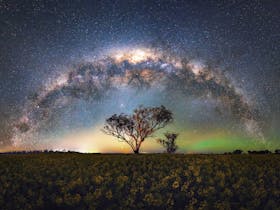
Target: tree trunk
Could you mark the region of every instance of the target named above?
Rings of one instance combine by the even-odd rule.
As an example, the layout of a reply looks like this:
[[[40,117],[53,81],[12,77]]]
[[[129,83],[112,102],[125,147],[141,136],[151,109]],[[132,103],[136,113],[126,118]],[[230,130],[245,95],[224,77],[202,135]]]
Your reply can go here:
[[[134,149],[134,153],[136,154],[139,154],[139,149],[138,147],[135,151]]]

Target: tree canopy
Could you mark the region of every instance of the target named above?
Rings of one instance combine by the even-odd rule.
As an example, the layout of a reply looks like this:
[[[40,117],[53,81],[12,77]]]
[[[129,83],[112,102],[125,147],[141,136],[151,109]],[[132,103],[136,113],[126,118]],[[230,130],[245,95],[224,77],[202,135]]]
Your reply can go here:
[[[167,153],[172,153],[176,152],[176,151],[178,147],[176,144],[176,139],[178,136],[178,134],[174,133],[170,133],[168,132],[163,135],[165,135],[165,139],[157,139],[158,144],[159,143],[165,148]]]
[[[164,127],[169,123],[173,121],[173,113],[164,106],[154,107],[145,107],[141,106],[134,110],[133,115],[119,114],[120,115],[115,114],[108,118],[106,120],[104,127],[102,131],[107,134],[116,137],[121,141],[127,143],[136,154],[138,153],[142,143],[147,137],[151,137],[153,133],[160,129]]]

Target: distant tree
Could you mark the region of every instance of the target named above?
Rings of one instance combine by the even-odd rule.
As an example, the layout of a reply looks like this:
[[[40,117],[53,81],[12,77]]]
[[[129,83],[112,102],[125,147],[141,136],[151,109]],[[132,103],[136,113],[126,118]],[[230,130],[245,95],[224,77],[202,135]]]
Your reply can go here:
[[[271,154],[272,152],[268,150],[266,150],[265,149],[264,154]]]
[[[111,135],[118,138],[119,140],[128,144],[134,152],[134,153],[138,155],[141,145],[147,137],[149,137],[156,131],[164,127],[169,123],[173,121],[172,112],[163,106],[157,107],[146,107],[140,106],[139,108],[135,109],[132,115],[121,114],[119,115],[115,114],[108,118],[105,123],[104,128],[101,130],[106,134]]]
[[[249,154],[271,154],[271,151],[267,150],[261,150],[257,151],[248,151]]]
[[[178,134],[174,133],[170,133],[168,132],[163,135],[165,135],[165,139],[157,139],[158,144],[159,143],[166,149],[167,153],[172,153],[176,152],[176,151],[178,147],[176,144],[176,139],[178,136]]]
[[[242,154],[244,152],[242,150],[238,149],[236,150],[235,151],[234,149],[233,154]]]

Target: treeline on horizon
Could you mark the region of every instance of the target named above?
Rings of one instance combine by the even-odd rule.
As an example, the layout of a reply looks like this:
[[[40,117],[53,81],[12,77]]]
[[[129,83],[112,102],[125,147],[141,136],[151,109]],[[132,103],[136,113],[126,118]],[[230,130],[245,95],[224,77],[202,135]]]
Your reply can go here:
[[[0,152],[0,154],[33,154],[50,153],[71,153],[84,154],[82,153],[77,151],[65,150],[50,150],[44,149],[46,150],[28,150],[14,151]],[[248,149],[247,154],[273,154],[270,150],[249,150]],[[227,152],[223,153],[224,155],[239,154],[246,154],[243,150],[238,149],[231,152]],[[275,149],[277,150],[274,150],[274,154],[279,154],[280,154],[280,149]],[[85,153],[88,154],[115,154],[113,153]],[[219,153],[193,153],[196,154],[221,154]],[[153,153],[156,154],[166,154],[164,153]],[[123,154],[121,153],[116,153],[119,154]],[[123,153],[126,154],[128,153]]]
[[[247,153],[250,154],[271,154],[273,153],[269,150],[248,150]],[[227,152],[223,154],[240,154],[244,153],[243,151],[238,149],[239,150],[235,150],[232,152]],[[273,152],[276,154],[280,154],[280,149],[277,149]]]

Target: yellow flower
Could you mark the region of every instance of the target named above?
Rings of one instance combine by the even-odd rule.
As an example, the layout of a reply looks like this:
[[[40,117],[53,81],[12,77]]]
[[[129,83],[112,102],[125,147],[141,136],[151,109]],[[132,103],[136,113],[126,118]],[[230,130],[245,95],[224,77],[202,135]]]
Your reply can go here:
[[[178,181],[174,181],[172,185],[173,188],[176,189],[179,187],[179,182]]]
[[[113,196],[112,193],[112,191],[110,189],[108,192],[107,190],[106,197],[107,199],[111,200]]]
[[[93,196],[97,199],[102,195],[101,189],[96,189],[94,193],[93,192]]]
[[[93,181],[97,184],[101,184],[103,181],[103,177],[99,175],[98,176],[94,176],[93,179]]]

